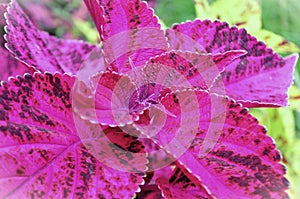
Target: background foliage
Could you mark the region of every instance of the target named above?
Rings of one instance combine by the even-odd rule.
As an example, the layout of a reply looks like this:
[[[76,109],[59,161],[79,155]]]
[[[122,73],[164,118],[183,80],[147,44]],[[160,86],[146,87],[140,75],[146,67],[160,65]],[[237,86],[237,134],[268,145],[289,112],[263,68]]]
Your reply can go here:
[[[155,12],[161,19],[165,27],[169,27],[173,24],[195,19],[197,17],[201,19],[207,18],[213,20],[217,18],[223,21],[227,21],[231,25],[238,25],[245,28],[249,32],[265,42],[283,56],[287,55],[294,52],[299,52],[300,44],[300,26],[298,13],[300,13],[300,5],[298,0],[199,0],[195,0],[196,6],[193,0],[148,0],[149,4],[155,8]],[[261,123],[267,127],[269,135],[273,137],[282,153],[284,162],[288,168],[288,177],[291,182],[291,187],[290,191],[291,197],[295,199],[300,197],[300,95],[300,62],[298,62],[295,74],[294,84],[290,90],[290,104],[287,108],[269,109],[254,109],[250,111],[259,119]],[[20,1],[39,27],[57,36],[67,38],[78,38],[87,40],[94,43],[98,41],[98,34],[96,30],[93,26],[90,18],[83,5],[81,0],[20,0]],[[39,7],[39,9],[44,9],[44,17],[33,15],[41,13],[32,13],[33,5]],[[291,43],[286,43],[285,39]]]

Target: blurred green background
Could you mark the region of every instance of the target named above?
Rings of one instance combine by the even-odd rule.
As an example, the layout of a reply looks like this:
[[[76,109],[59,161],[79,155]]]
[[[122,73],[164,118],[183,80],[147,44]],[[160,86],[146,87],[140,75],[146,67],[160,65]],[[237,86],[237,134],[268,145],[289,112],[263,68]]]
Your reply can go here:
[[[247,29],[247,31],[264,41],[272,48],[283,56],[293,53],[299,53],[300,41],[300,25],[299,21],[300,9],[300,4],[298,0],[194,0],[148,0],[150,6],[154,8],[156,15],[158,15],[165,27],[169,27],[173,24],[195,19],[197,17],[201,19],[209,19],[213,20],[217,18],[222,21],[226,21],[231,25],[238,25]],[[290,93],[289,106],[284,108],[272,109],[252,109],[250,110],[268,130],[268,134],[274,138],[283,156],[283,162],[288,166],[288,172],[287,176],[291,183],[291,188],[289,192],[292,199],[300,199],[300,64],[299,60],[296,68],[294,83],[289,92]],[[58,37],[84,39],[94,43],[99,40],[97,32],[81,0],[20,0],[24,7],[35,21],[38,26],[43,29]],[[41,17],[39,13],[33,11],[38,8],[42,9],[45,16]]]

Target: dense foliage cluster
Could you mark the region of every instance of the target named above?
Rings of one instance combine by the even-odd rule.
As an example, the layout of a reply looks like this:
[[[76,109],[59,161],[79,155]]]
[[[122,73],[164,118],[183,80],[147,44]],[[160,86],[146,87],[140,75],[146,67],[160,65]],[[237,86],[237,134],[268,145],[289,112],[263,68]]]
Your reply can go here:
[[[225,22],[198,19],[175,25],[163,31],[157,17],[147,3],[137,0],[84,0],[85,4],[100,35],[101,42],[99,46],[84,41],[60,39],[38,29],[35,22],[28,17],[16,0],[0,4],[0,25],[6,28],[0,58],[1,62],[0,73],[0,126],[0,198],[179,198],[277,198],[288,198],[287,190],[290,182],[285,178],[286,169],[280,162],[282,158],[272,138],[268,136],[265,128],[249,113],[247,108],[287,106],[287,90],[291,86],[298,55],[294,54],[284,58],[242,28],[232,27]]]

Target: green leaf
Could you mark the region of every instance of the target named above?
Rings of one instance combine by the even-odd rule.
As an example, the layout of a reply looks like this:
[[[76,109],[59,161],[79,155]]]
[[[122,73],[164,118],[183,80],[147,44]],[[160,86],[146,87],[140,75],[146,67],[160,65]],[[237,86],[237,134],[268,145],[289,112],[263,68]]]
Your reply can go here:
[[[209,2],[206,0],[194,0],[195,4],[195,11],[197,18],[203,19],[207,19],[214,20],[215,18],[214,14],[211,9]]]
[[[231,25],[236,25],[240,27],[241,28],[246,28],[250,33],[258,31],[262,27],[261,16],[261,11],[260,6],[257,0],[253,0],[249,1],[245,0],[241,1],[242,0],[218,0],[220,1],[215,1],[211,6],[211,10],[213,11],[216,18],[220,18],[221,21],[225,21],[229,23]]]
[[[296,66],[295,79],[296,80],[294,80],[297,87],[300,88],[300,61],[298,61]]]
[[[173,23],[178,23],[183,22],[187,20],[192,20],[196,17],[193,0],[164,0],[162,1],[158,1],[157,3],[156,10],[156,14],[164,21],[166,25],[170,27]]]
[[[270,31],[262,29],[261,29],[256,32],[254,32],[250,33],[254,35],[258,38],[257,39],[264,41],[268,46],[269,47],[280,53],[299,52],[299,50],[298,46],[291,42],[289,42],[283,37]]]
[[[261,11],[260,6],[257,0],[253,0],[249,1],[245,0],[244,1],[236,0],[219,0],[215,1],[210,5],[207,0],[195,0],[195,6],[197,17],[201,19],[209,19],[213,20],[218,19],[222,21],[225,21],[231,25],[231,26],[236,25],[242,28],[246,28],[248,31],[253,32],[257,31],[262,28],[261,15]]]
[[[163,20],[159,18],[158,20],[161,25],[162,30],[163,29],[167,29],[167,26]]]
[[[278,34],[282,35],[290,41],[295,42],[300,47],[300,28],[299,17],[298,13],[300,13],[300,5],[298,0],[262,0],[263,18],[263,27]]]
[[[295,110],[300,112],[300,90],[297,86],[293,85],[289,90],[289,104],[291,109]]]
[[[290,181],[290,188],[288,191],[291,199],[298,199],[300,195],[300,188],[299,190],[300,184],[300,161],[296,161],[299,160],[300,160],[300,154],[299,150],[300,146],[300,140],[298,140],[293,143],[294,144],[289,146],[291,150],[285,153],[284,152],[285,162],[288,166],[288,170],[287,177]]]
[[[84,35],[87,41],[89,41],[91,43],[98,43],[99,37],[98,31],[87,21],[82,20],[78,18],[73,20],[74,22],[74,27],[73,31],[75,35]]]

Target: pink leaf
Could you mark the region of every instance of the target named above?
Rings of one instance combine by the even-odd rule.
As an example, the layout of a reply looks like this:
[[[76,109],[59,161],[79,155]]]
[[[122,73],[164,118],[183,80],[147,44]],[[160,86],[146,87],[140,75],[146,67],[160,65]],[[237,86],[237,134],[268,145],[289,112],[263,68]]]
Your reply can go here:
[[[7,83],[2,83],[0,89],[0,186],[0,198],[29,198],[33,197],[60,198],[67,198],[71,197],[80,198],[98,197],[103,198],[132,198],[138,186],[143,180],[141,174],[135,173],[129,173],[114,169],[108,166],[103,159],[96,159],[105,153],[112,159],[118,161],[126,167],[125,163],[130,166],[135,165],[133,156],[125,156],[128,152],[140,154],[139,164],[145,164],[145,156],[142,152],[142,145],[133,136],[125,136],[121,129],[102,127],[103,131],[99,131],[99,126],[90,124],[73,116],[72,109],[71,91],[75,78],[65,75],[55,74],[55,75],[35,73],[34,76],[28,75],[12,79]],[[96,143],[106,137],[112,139],[110,143],[122,148],[123,152],[115,148],[105,151],[98,144],[96,148],[99,153],[95,156],[88,147],[90,143]],[[76,119],[76,127],[73,119]]]
[[[5,13],[7,8],[7,4],[1,3],[0,4],[0,44],[3,45],[4,43],[4,37],[3,39],[4,31],[4,27],[6,23],[5,21],[4,14]]]
[[[149,59],[151,57],[158,55],[167,50],[167,44],[166,39],[158,21],[157,17],[153,15],[153,10],[149,8],[146,3],[138,0],[132,0],[128,1],[122,0],[115,0],[111,1],[101,0],[84,0],[99,31],[103,44],[107,65],[109,65],[113,71],[123,74],[128,72],[133,68],[144,65]]]
[[[85,4],[88,9],[91,16],[100,34],[102,31],[102,30],[101,26],[105,23],[104,12],[104,7],[102,7],[99,1],[100,0],[84,0]]]
[[[181,92],[179,91],[174,93],[170,93],[161,99],[159,103],[161,107],[159,109],[155,106],[151,105],[150,110],[144,112],[139,121],[135,122],[134,125],[143,135],[154,142],[159,144],[160,148],[150,147],[150,153],[148,150],[148,146],[152,146],[145,142],[145,140],[142,141],[146,147],[150,161],[147,166],[152,170],[159,169],[173,162],[187,151],[193,140],[197,132],[200,119],[203,130],[207,132],[206,138],[209,140],[217,139],[215,131],[222,127],[222,113],[225,118],[223,111],[224,102],[218,98],[215,101],[215,97],[209,97],[206,92],[198,96],[191,92]],[[216,124],[210,125],[209,119],[211,114],[215,115]],[[209,146],[203,145],[203,153],[209,150]],[[212,108],[212,104],[215,106]]]
[[[24,13],[15,0],[12,0],[8,7],[8,11],[6,16],[7,22],[6,32],[7,48],[20,60],[31,66],[36,67],[39,71],[60,72],[75,74],[83,62],[89,55],[92,50],[96,48],[96,46],[80,41],[70,40],[60,40],[49,35],[48,33],[38,30]]]
[[[0,81],[3,80],[7,81],[10,76],[14,77],[18,75],[22,75],[26,73],[27,73],[34,74],[32,73],[36,70],[34,68],[26,66],[25,64],[19,61],[12,56],[6,49],[2,48],[0,48]]]
[[[5,13],[7,8],[7,4],[5,3],[0,3],[0,15],[1,13],[0,18],[0,25],[3,26],[5,25],[5,21],[4,14]]]
[[[286,58],[281,57],[266,46],[263,42],[257,41],[254,37],[249,35],[244,29],[238,29],[235,27],[230,28],[227,23],[217,21],[213,22],[207,20],[203,21],[197,20],[193,22],[187,22],[182,24],[174,25],[172,29],[168,31],[168,36],[171,49],[191,50],[194,52],[195,48],[199,50],[201,48],[212,54],[221,53],[231,50],[245,50],[249,53],[241,57],[237,60],[230,64],[222,74],[226,90],[228,96],[242,103],[251,107],[260,106],[283,106],[287,105],[287,97],[286,93],[292,82],[292,75],[298,56],[296,55]],[[185,42],[190,40],[183,40],[179,38],[184,37],[191,38],[195,41],[195,45],[187,45]],[[218,87],[214,89],[218,93]],[[265,93],[264,96],[260,94]],[[264,86],[261,85],[263,82]]]
[[[257,119],[250,115],[247,110],[237,103],[232,101],[224,101],[224,98],[212,95],[199,91],[185,91],[175,94],[171,94],[162,99],[162,104],[171,112],[177,116],[176,118],[169,117],[164,128],[157,133],[156,140],[162,146],[171,154],[179,154],[180,150],[187,149],[178,160],[177,165],[190,172],[191,176],[185,173],[190,181],[196,177],[211,195],[218,198],[288,198],[286,191],[288,187],[288,180],[284,177],[285,171],[284,166],[280,164],[281,157],[279,151],[277,151],[273,140],[267,136],[265,128],[258,124]],[[181,120],[193,121],[188,116],[184,116],[182,110],[190,106],[182,100],[191,95],[196,95],[198,100],[200,112],[197,131],[193,132],[195,137],[191,142],[185,141],[193,135],[185,133],[185,140],[181,139],[180,135],[182,130],[178,130],[182,127]],[[212,111],[223,107],[218,105],[223,102],[227,103],[224,109],[226,118],[222,121],[222,111]],[[186,126],[192,125],[190,121],[182,128],[187,132]],[[180,101],[184,102],[179,104],[185,107],[179,108],[177,104]],[[211,128],[214,134],[208,135]],[[185,144],[190,144],[188,149]],[[214,105],[212,102],[219,102]],[[202,110],[206,113],[204,116]]]
[[[42,32],[46,39],[48,36],[47,42],[47,46],[52,55],[57,61],[65,73],[74,74],[76,74],[83,65],[91,64],[94,62],[100,63],[103,60],[100,47],[86,43],[87,42],[76,40],[62,40],[55,37],[50,36],[49,37],[47,33]],[[91,54],[93,53],[97,53],[97,57],[93,61],[91,58]],[[102,68],[98,67],[99,71],[96,72],[100,72]]]
[[[201,131],[206,132],[205,138],[206,140],[203,144],[199,154],[204,155],[208,153],[211,148],[211,144],[218,140],[220,133],[220,129],[222,129],[225,118],[225,108],[226,106],[225,99],[214,95],[204,91],[189,90],[183,91],[179,91],[169,94],[162,98],[161,103],[168,112],[172,113],[172,115],[167,115],[166,119],[163,126],[156,134],[155,138],[159,140],[159,144],[169,153],[175,157],[181,156],[190,146],[196,136],[197,132]]]
[[[136,197],[137,199],[141,198],[150,199],[162,199],[161,192],[155,183],[152,182],[155,174],[155,172],[151,171],[152,172],[147,172],[146,178],[145,176],[144,178],[145,184],[141,185],[141,191],[137,193]],[[162,170],[160,171],[164,171],[166,170]],[[169,166],[168,168],[170,168]]]
[[[165,87],[171,88],[171,87],[179,89],[180,88],[195,88],[193,87],[204,89],[206,90],[211,87],[216,78],[220,75],[220,71],[223,71],[225,67],[236,59],[245,53],[242,51],[231,51],[221,54],[212,55],[210,54],[196,53],[177,51],[172,51],[160,55],[150,59],[143,70],[144,75],[146,79],[145,82],[154,83],[159,84]]]
[[[193,179],[190,174],[188,178],[185,173],[178,167],[176,167],[170,176],[171,177],[163,176],[157,179],[156,182],[157,183],[159,188],[162,192],[162,195],[167,199],[179,199],[183,198],[196,199],[205,199],[212,198],[212,196],[203,188],[201,184],[195,177]]]
[[[153,10],[149,8],[147,4],[138,0],[131,0],[127,1],[123,0],[115,0],[111,1],[105,0],[84,0],[96,25],[98,29],[101,36],[102,40],[106,40],[116,34],[133,29],[150,27],[155,28],[160,28],[157,17],[153,15]]]
[[[271,107],[286,106],[288,102],[288,96],[287,91],[293,81],[294,68],[297,62],[298,54],[293,55],[289,56],[282,60],[283,65],[279,67],[275,67],[270,69],[263,67],[259,69],[251,74],[242,71],[239,78],[235,78],[231,75],[237,73],[237,67],[235,70],[227,68],[222,74],[223,82],[221,78],[216,81],[214,87],[211,91],[218,93],[221,85],[221,89],[224,83],[225,85],[226,93],[231,97],[241,103],[247,107]],[[249,68],[256,65],[257,61],[253,61],[252,59],[242,59],[239,66],[243,68],[243,64],[249,65]]]
[[[113,72],[106,71],[98,74],[91,79],[92,83],[89,88],[85,88],[91,93],[96,93],[93,95],[89,95],[77,97],[80,101],[73,105],[75,105],[76,112],[84,118],[94,123],[98,123],[103,125],[118,126],[123,126],[127,124],[132,122],[130,107],[131,101],[137,101],[131,98],[136,94],[136,87],[131,81],[128,76],[123,76]],[[75,91],[76,95],[80,93],[83,88],[78,87]]]
[[[156,185],[147,185],[145,186],[141,186],[141,192],[137,193],[136,199],[163,199],[162,194],[161,196],[161,191],[158,189]]]
[[[0,46],[1,44],[0,51],[0,81],[3,80],[7,81],[10,76],[16,77],[14,76],[18,75],[22,75],[25,73],[30,73],[32,74],[35,70],[31,67],[29,67],[15,59],[7,50],[2,47],[3,44],[4,46],[4,41],[3,37],[4,29],[3,29],[6,23],[5,21],[4,14],[6,11],[8,4],[2,4],[1,2],[0,7]]]

